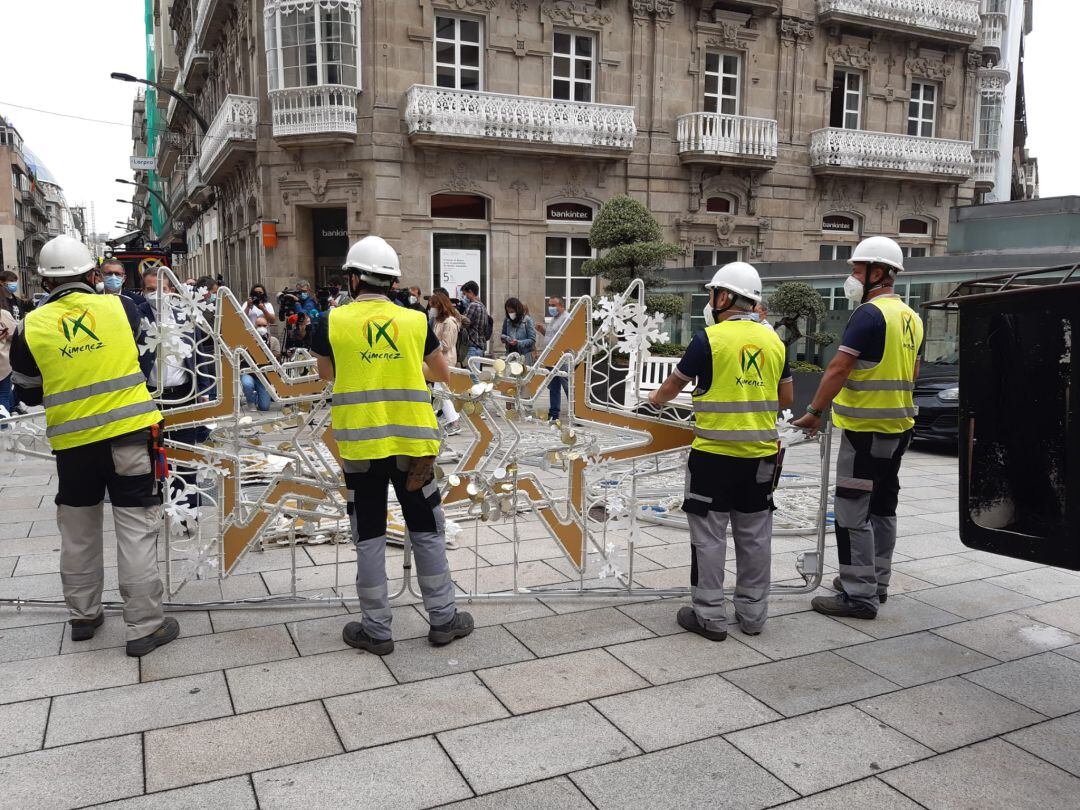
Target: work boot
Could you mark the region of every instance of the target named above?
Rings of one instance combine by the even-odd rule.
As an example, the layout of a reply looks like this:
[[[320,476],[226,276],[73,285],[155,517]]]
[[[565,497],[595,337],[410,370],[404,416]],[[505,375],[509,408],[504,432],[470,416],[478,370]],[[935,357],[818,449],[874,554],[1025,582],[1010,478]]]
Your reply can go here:
[[[371,637],[362,629],[362,625],[358,622],[350,622],[345,625],[342,632],[343,641],[351,647],[367,651],[380,656],[384,656],[393,652],[394,648],[393,639],[375,639]]]
[[[167,616],[160,627],[152,633],[139,639],[128,641],[126,645],[126,652],[129,657],[141,657],[166,644],[177,638],[179,634],[179,625],[177,620]]]
[[[442,625],[430,627],[428,637],[430,643],[441,646],[450,643],[455,639],[467,636],[474,630],[474,621],[470,613],[458,611],[452,620]]]
[[[725,640],[728,634],[726,630],[718,631],[709,630],[702,624],[693,608],[688,606],[680,608],[677,614],[677,622],[681,627],[690,632],[695,633],[711,641],[721,642]]]
[[[69,620],[70,628],[71,641],[84,641],[92,639],[94,637],[96,629],[102,625],[104,620],[104,613],[102,612],[92,619],[73,619]]]
[[[876,619],[876,611],[871,607],[861,603],[852,602],[845,593],[841,593],[833,597],[818,596],[812,599],[811,606],[813,610],[822,614],[835,617],[845,617],[870,620]]]
[[[834,590],[841,594],[845,593],[842,583],[841,578],[838,576],[833,579],[832,585]],[[888,595],[886,591],[878,594],[880,604],[885,604],[887,601]]]

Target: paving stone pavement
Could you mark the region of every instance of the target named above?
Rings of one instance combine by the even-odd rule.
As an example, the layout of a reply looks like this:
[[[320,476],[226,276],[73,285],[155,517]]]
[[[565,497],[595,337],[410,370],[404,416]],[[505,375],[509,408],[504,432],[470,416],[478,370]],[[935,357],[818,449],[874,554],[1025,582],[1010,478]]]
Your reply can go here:
[[[424,606],[412,598],[394,606],[395,653],[382,659],[346,648],[339,633],[355,606],[184,611],[181,639],[141,660],[124,657],[121,619],[111,614],[93,642],[71,643],[62,609],[0,605],[0,806],[18,808],[427,808],[548,808],[786,807],[798,810],[856,805],[880,808],[1064,809],[1080,807],[1080,575],[967,549],[958,541],[956,511],[957,459],[917,446],[904,460],[894,588],[877,621],[835,620],[809,611],[810,595],[775,595],[763,634],[750,638],[734,627],[720,645],[683,632],[674,617],[686,599],[545,598],[474,602],[477,631],[444,649],[427,644]],[[1,456],[0,466],[0,580],[0,597],[59,598],[58,536],[50,503],[56,480],[50,463]],[[455,581],[494,589],[512,583],[513,531],[498,524],[464,532],[451,558]],[[189,601],[277,594],[290,588],[292,554],[279,549],[250,554],[228,581],[193,583],[180,594]],[[642,523],[635,578],[644,585],[687,585],[689,550],[685,531]],[[530,586],[567,582],[573,571],[535,521],[522,520],[519,535],[520,583]],[[355,557],[347,546],[297,549],[298,587],[323,592],[352,578]],[[812,537],[776,536],[773,574],[795,582],[794,556],[815,544]],[[106,589],[115,588],[115,549],[106,548]],[[388,554],[388,575],[400,578],[401,553]],[[837,567],[835,540],[829,536],[825,571]]]

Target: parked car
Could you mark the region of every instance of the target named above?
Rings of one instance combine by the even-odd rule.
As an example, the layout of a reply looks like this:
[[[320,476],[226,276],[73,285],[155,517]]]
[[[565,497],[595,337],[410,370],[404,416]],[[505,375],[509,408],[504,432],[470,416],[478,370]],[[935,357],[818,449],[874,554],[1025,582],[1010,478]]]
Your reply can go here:
[[[959,406],[959,376],[958,355],[954,353],[932,361],[924,361],[921,365],[919,375],[915,382],[914,401],[919,413],[915,416],[914,438],[958,446],[959,436],[958,426]]]

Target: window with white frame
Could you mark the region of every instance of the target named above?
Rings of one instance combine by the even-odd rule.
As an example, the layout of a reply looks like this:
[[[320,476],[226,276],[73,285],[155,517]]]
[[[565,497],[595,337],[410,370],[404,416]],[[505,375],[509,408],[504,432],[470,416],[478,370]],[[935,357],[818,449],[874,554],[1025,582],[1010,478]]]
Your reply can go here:
[[[900,247],[905,258],[922,258],[928,256],[928,246],[903,245]]]
[[[594,101],[594,66],[595,38],[590,34],[555,31],[553,39],[552,95],[554,99],[590,102]]]
[[[830,114],[830,127],[849,129],[860,129],[863,89],[863,76],[861,72],[842,69],[835,69],[834,75]]]
[[[483,74],[481,62],[482,25],[479,20],[440,15],[435,17],[435,78],[437,86],[446,88],[476,91],[482,90]]]
[[[911,136],[930,137],[935,137],[937,93],[937,86],[933,83],[914,81],[912,85],[911,97],[909,101],[907,134]]]
[[[269,90],[328,85],[359,87],[359,0],[335,0],[313,3],[308,0],[268,0],[265,33]]]
[[[547,298],[554,296],[560,297],[568,310],[580,296],[594,294],[594,277],[584,272],[582,268],[585,262],[592,258],[594,254],[587,237],[575,237],[547,236],[546,241],[545,278],[545,294]]]
[[[704,92],[704,111],[734,115],[738,114],[740,106],[740,58],[736,55],[707,51],[705,57]]]
[[[1002,103],[1000,98],[983,95],[980,99],[977,145],[977,149],[992,150],[998,149],[1001,124]]]

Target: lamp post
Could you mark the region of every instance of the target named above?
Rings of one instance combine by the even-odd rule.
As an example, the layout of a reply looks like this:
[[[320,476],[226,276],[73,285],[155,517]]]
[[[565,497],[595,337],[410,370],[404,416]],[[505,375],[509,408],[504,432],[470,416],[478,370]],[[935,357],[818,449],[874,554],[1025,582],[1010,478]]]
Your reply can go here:
[[[117,202],[130,205],[136,208],[142,209],[148,217],[151,217],[151,213],[150,209],[143,205],[132,200],[125,200],[121,198],[116,198]],[[153,232],[152,227],[152,219],[151,222],[151,229],[154,241],[156,242],[158,238],[156,232]]]
[[[139,188],[144,188],[152,195],[156,198],[167,216],[171,221],[173,215],[171,210],[162,196],[147,184],[145,184],[133,181],[117,178],[116,181],[118,183],[135,186]]]
[[[122,72],[111,72],[110,78],[124,82],[141,83],[152,87],[174,98],[191,112],[203,135],[207,133],[209,126],[205,119],[201,116],[187,97],[171,88],[144,78],[139,78]]]

